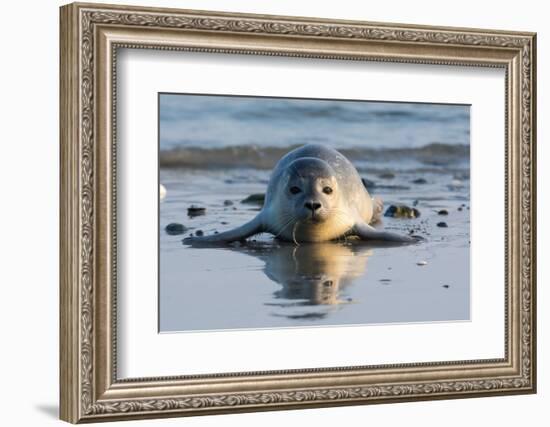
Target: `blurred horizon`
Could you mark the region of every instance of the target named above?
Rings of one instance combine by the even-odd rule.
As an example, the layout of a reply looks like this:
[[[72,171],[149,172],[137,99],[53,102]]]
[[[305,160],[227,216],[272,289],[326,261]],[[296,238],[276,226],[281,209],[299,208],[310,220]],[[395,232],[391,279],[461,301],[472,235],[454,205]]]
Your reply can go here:
[[[386,148],[416,148],[435,143],[451,145],[470,145],[470,105],[343,100],[256,97],[233,95],[161,94],[159,96],[160,151],[191,147],[214,148],[253,145],[258,148],[295,146],[310,143],[323,143],[340,149],[363,147],[382,149]]]

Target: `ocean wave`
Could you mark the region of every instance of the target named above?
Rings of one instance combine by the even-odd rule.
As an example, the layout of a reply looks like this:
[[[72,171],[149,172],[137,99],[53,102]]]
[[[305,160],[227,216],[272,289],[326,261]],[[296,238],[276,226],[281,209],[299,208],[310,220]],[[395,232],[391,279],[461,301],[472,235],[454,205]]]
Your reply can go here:
[[[183,167],[206,169],[211,168],[246,168],[271,169],[284,154],[299,146],[281,147],[260,147],[252,145],[213,148],[191,147],[180,147],[168,150],[162,150],[159,155],[160,166],[168,168]],[[415,161],[424,165],[443,166],[469,162],[470,149],[469,145],[456,145],[437,143],[432,143],[418,148],[380,148],[380,149],[361,147],[340,149],[339,151],[353,162],[390,162]]]

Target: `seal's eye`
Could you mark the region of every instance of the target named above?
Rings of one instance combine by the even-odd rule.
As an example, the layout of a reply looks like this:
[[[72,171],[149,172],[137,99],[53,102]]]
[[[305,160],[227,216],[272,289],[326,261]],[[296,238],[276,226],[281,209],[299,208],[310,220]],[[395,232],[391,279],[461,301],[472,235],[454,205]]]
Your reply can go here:
[[[301,192],[301,189],[298,187],[294,186],[290,188],[291,195],[292,194],[297,194]]]
[[[323,188],[323,192],[326,194],[331,194],[333,191],[331,187],[330,187],[327,186]]]

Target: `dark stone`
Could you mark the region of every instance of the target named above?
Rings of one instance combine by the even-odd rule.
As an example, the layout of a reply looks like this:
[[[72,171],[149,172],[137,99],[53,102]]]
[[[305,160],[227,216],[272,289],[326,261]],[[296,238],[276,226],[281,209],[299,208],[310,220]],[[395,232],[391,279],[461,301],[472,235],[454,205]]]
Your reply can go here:
[[[437,222],[437,227],[447,228],[448,226],[446,222],[439,222],[438,224]]]
[[[426,184],[427,182],[427,180],[423,178],[418,178],[412,181],[411,182],[415,184]]]
[[[385,217],[402,218],[417,218],[421,215],[417,208],[412,208],[405,205],[390,205],[384,214]]]
[[[233,205],[233,201],[229,200],[225,200],[224,202],[224,206],[229,206]]]
[[[196,236],[200,236],[199,237],[204,235],[204,232],[202,230],[198,230],[195,232]]]
[[[193,205],[188,208],[188,216],[190,217],[194,217],[198,216],[205,215],[206,211],[206,208]]]
[[[449,214],[448,210],[444,209],[438,211],[438,215],[447,215]]]
[[[166,233],[169,235],[179,235],[184,233],[188,230],[187,229],[183,224],[177,223],[169,223],[165,228]]]
[[[384,179],[391,179],[395,178],[395,174],[391,172],[387,171],[389,172],[384,172],[378,175],[379,178]]]

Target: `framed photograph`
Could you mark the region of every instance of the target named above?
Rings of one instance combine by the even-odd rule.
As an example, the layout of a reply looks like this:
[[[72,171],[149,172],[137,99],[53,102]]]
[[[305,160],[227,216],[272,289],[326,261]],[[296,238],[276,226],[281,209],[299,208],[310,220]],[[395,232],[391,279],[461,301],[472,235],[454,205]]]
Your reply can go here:
[[[76,3],[61,7],[61,59],[60,106],[61,161],[60,418],[71,423],[529,393],[536,392],[536,236],[535,127],[536,37],[533,33],[391,24]]]

